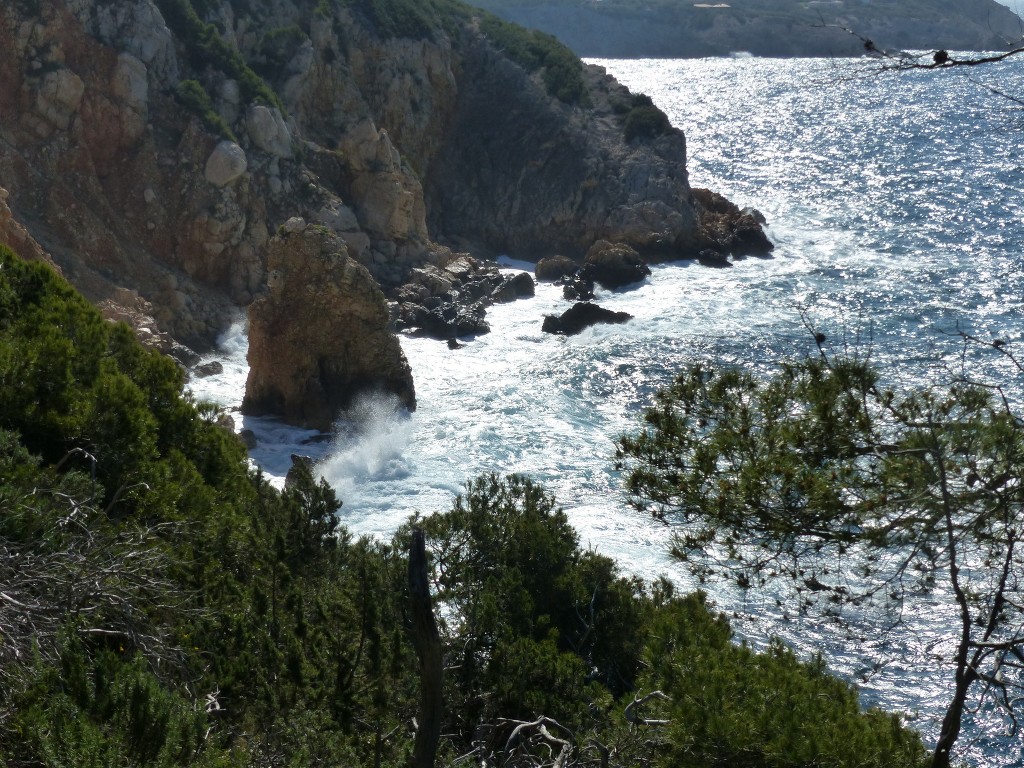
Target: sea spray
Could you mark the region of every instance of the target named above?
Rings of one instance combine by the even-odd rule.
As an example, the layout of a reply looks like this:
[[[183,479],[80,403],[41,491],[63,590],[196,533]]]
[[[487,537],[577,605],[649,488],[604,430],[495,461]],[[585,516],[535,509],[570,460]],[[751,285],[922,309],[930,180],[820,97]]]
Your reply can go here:
[[[405,479],[410,474],[409,459],[404,455],[410,441],[412,430],[410,415],[395,396],[387,393],[372,392],[358,396],[352,406],[338,418],[335,435],[328,456],[317,466],[317,470],[344,496],[344,491],[354,485],[372,481]]]

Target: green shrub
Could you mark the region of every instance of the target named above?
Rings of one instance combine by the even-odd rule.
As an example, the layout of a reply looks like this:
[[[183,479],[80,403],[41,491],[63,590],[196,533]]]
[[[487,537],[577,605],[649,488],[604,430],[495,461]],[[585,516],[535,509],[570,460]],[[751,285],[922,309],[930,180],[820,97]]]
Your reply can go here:
[[[283,114],[285,110],[280,98],[260,76],[248,66],[241,53],[222,38],[214,25],[203,22],[190,0],[157,0],[158,6],[170,28],[184,43],[191,58],[191,64],[198,68],[209,66],[222,72],[238,82],[242,95],[246,102],[257,102],[278,108]]]
[[[711,613],[702,594],[664,600],[652,617],[640,690],[661,690],[670,700],[658,704],[655,717],[671,720],[658,765],[688,768],[711,766],[848,766],[886,768],[921,768],[926,758],[919,736],[901,725],[898,717],[875,711],[861,712],[855,689],[827,673],[820,658],[802,663],[779,641],[760,653],[731,642],[731,631],[725,617]]]
[[[469,8],[457,0],[356,0],[374,23],[379,33],[387,37],[396,37],[414,39],[437,39],[438,35],[445,33],[454,36],[461,21],[469,17]]]
[[[671,132],[671,125],[666,115],[654,105],[635,106],[626,114],[623,125],[625,141],[630,142],[636,139],[644,140],[651,139]]]
[[[297,50],[309,37],[297,26],[291,25],[267,32],[262,38],[259,45],[259,65],[253,67],[257,72],[265,76],[272,76],[280,71],[290,60]]]
[[[544,67],[543,77],[548,94],[568,104],[589,105],[589,97],[583,77],[583,64],[573,52],[553,36],[539,31],[525,29],[519,26],[502,20],[488,13],[483,13],[480,28],[489,39],[510,58],[532,73]]]
[[[180,82],[175,92],[176,99],[190,112],[201,119],[206,127],[212,132],[231,141],[236,141],[236,137],[230,127],[215,109],[209,96],[204,87],[198,81],[189,79]]]

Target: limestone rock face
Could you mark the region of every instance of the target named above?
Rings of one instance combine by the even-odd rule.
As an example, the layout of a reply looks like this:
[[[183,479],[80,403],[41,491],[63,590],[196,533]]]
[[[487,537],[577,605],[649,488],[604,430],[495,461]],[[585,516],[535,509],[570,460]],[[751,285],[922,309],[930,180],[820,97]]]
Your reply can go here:
[[[243,409],[245,413],[278,415],[291,424],[327,431],[360,392],[379,391],[393,393],[409,410],[416,408],[412,375],[397,338],[389,329],[389,313],[383,294],[366,268],[350,257],[344,243],[323,226],[303,226],[293,218],[284,234],[272,238],[267,249],[268,289],[249,306],[249,372]]]
[[[628,101],[630,94],[598,67],[586,67],[584,74],[593,111],[584,111],[551,98],[520,67],[506,59],[485,37],[467,35],[458,104],[425,183],[429,213],[428,222],[435,231],[460,238],[459,246],[504,253],[534,261],[558,253],[580,260],[595,240],[605,239],[630,245],[646,257],[661,255],[678,259],[691,254],[690,242],[697,224],[697,208],[688,184],[685,141],[682,132],[673,129],[660,137],[626,142],[621,124],[615,119],[614,103]]]
[[[55,128],[66,130],[69,126],[71,119],[78,110],[84,93],[84,82],[70,70],[62,68],[47,74],[43,77],[36,95],[35,109],[37,113]]]

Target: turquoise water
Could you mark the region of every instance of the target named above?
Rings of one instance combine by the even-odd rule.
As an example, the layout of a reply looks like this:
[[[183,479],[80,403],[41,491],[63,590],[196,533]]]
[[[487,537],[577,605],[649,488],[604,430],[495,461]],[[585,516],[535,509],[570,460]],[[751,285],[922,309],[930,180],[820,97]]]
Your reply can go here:
[[[385,400],[367,398],[332,443],[301,444],[312,436],[262,420],[243,420],[262,440],[253,456],[272,474],[283,475],[292,452],[312,454],[343,500],[342,519],[355,532],[387,537],[408,515],[446,509],[467,478],[486,471],[529,473],[554,490],[586,544],[617,558],[625,569],[650,577],[665,573],[685,586],[695,586],[686,572],[666,556],[670,530],[626,506],[612,459],[615,436],[633,428],[653,393],[687,362],[710,357],[764,369],[812,347],[803,316],[837,343],[861,344],[892,377],[910,383],[940,379],[962,363],[957,329],[1020,343],[1024,332],[1024,110],[974,81],[985,81],[1024,97],[1024,60],[985,69],[884,75],[860,61],[744,59],[599,62],[633,89],[648,93],[687,134],[690,180],[764,212],[777,248],[771,260],[749,259],[721,271],[686,263],[657,266],[648,281],[632,290],[599,294],[601,305],[636,315],[629,325],[596,328],[570,340],[540,333],[543,315],[566,308],[557,289],[539,285],[537,297],[489,310],[493,332],[454,351],[433,340],[404,338],[403,345],[414,372],[420,409],[410,417]],[[877,617],[852,615],[847,630],[791,616],[768,595],[756,598],[719,590],[711,594],[754,643],[778,633],[804,654],[822,650],[833,669],[862,684],[867,701],[905,712],[926,735],[934,735],[950,683],[949,673],[932,657],[944,648],[947,613],[942,594],[918,603],[900,631],[892,634]],[[966,759],[985,766],[1022,765],[1020,741],[983,713],[963,737]],[[245,375],[243,326],[224,341],[225,375],[194,383],[198,394],[236,409]],[[1012,371],[981,357],[968,361],[974,375],[997,377],[1015,394],[1021,388]]]

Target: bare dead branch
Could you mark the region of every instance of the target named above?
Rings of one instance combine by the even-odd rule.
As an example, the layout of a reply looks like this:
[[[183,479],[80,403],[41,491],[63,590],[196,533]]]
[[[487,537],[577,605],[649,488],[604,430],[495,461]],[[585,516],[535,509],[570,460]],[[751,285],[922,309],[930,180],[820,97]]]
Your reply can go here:
[[[872,39],[868,38],[845,26],[837,24],[820,23],[811,26],[815,28],[839,30],[861,41],[865,54],[889,63],[881,68],[888,70],[931,69],[945,69],[957,67],[970,67],[1000,62],[1024,52],[1024,40],[1007,43],[1008,50],[986,55],[980,55],[955,58],[945,49],[937,49],[918,54],[909,53],[901,50],[893,52],[878,48]]]
[[[624,714],[626,721],[634,725],[655,726],[668,725],[671,721],[666,719],[651,719],[643,717],[636,711],[654,698],[671,701],[670,697],[659,690],[656,690],[642,697],[637,695],[632,702],[625,707]]]

